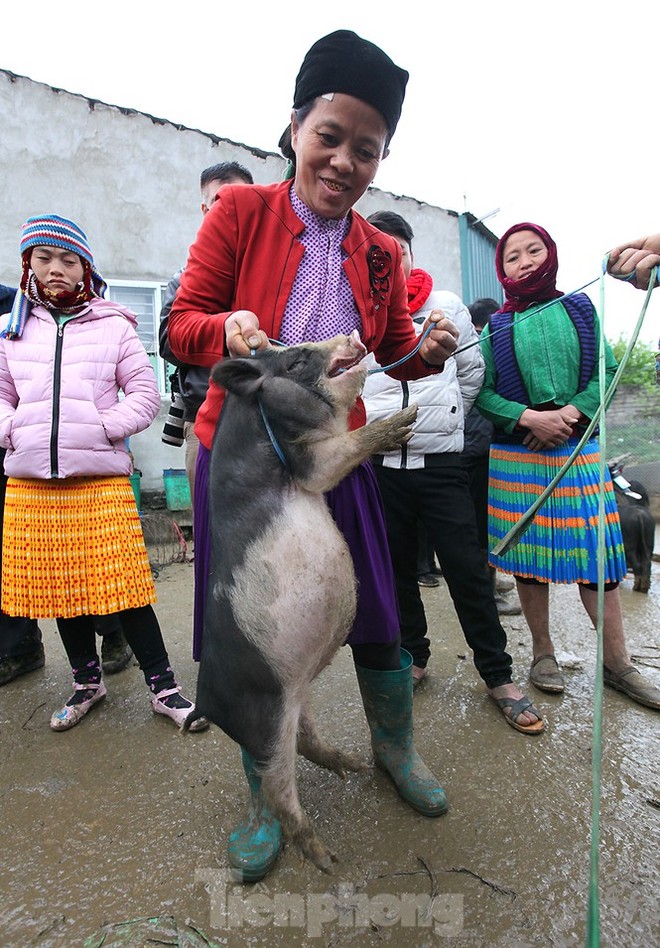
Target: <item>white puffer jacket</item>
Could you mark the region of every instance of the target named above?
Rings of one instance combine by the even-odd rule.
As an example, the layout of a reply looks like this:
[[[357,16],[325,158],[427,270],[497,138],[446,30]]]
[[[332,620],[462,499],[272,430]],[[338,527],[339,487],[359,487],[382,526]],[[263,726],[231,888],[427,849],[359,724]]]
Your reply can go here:
[[[425,455],[450,453],[460,453],[463,449],[464,420],[479,392],[484,378],[484,365],[479,345],[475,345],[462,353],[447,360],[441,373],[410,382],[400,382],[381,372],[368,376],[363,395],[368,422],[387,416],[410,404],[418,403],[419,411],[410,441],[397,450],[383,455],[383,466],[412,469],[425,467]],[[458,348],[478,339],[469,312],[457,295],[446,291],[432,291],[425,305],[413,317],[419,334],[425,321],[433,309],[440,309],[459,329]],[[376,365],[373,356],[369,356],[371,368]]]

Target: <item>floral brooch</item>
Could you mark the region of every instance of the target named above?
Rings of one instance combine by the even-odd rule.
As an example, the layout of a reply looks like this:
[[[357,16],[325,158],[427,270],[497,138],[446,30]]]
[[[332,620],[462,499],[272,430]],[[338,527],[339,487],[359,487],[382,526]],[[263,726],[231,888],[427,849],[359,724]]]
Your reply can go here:
[[[374,310],[378,311],[380,305],[388,303],[390,292],[390,277],[392,261],[391,254],[377,245],[373,245],[368,249],[367,257],[370,285],[370,292],[374,305]]]

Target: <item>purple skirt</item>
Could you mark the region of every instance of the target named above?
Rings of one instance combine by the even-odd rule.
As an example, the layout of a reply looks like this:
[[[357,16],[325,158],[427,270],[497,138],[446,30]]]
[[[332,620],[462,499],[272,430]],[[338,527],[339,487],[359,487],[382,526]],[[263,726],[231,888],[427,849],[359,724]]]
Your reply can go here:
[[[393,572],[390,558],[382,503],[373,468],[369,461],[354,470],[326,495],[329,509],[350,550],[358,585],[356,618],[346,643],[352,645],[394,642],[398,637],[400,627]],[[211,560],[211,537],[208,492],[210,451],[200,444],[197,459],[194,498],[194,533],[195,541],[194,572],[193,657],[196,662],[200,660],[208,582]]]

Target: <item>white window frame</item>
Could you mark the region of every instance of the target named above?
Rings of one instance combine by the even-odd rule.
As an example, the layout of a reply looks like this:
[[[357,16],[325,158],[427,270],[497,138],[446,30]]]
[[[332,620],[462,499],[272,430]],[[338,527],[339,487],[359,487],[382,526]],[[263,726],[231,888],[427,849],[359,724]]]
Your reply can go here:
[[[108,289],[106,293],[106,299],[113,300],[113,287],[121,287],[152,290],[154,295],[154,352],[148,352],[156,375],[158,386],[161,396],[165,397],[170,392],[169,376],[173,369],[159,354],[158,336],[160,321],[160,314],[168,281],[125,280],[121,279],[107,279]]]

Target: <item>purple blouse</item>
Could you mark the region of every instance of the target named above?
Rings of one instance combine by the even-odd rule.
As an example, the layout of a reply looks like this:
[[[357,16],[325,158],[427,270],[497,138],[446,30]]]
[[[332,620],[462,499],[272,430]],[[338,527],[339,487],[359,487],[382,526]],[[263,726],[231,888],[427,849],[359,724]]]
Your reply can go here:
[[[304,252],[283,317],[279,339],[287,345],[298,344],[304,341],[322,341],[341,333],[349,334],[355,329],[361,332],[361,319],[342,263],[348,256],[341,246],[350,228],[349,216],[338,220],[323,218],[311,211],[298,197],[292,187],[290,194],[293,210],[306,227],[300,238]]]

